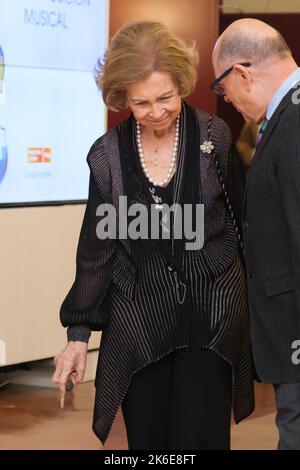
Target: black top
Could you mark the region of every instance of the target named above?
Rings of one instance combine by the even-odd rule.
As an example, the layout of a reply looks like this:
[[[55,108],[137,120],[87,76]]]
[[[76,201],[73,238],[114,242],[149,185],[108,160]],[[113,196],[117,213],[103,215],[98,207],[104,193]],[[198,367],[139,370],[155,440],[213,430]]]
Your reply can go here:
[[[174,175],[166,186],[164,187],[153,185],[146,176],[142,168],[139,157],[137,152],[134,152],[133,161],[134,178],[132,178],[131,172],[131,168],[125,167],[125,177],[132,191],[134,191],[133,185],[131,183],[137,179],[142,183],[144,196],[150,200],[154,206],[159,205],[166,204],[171,207],[173,203]],[[88,342],[92,331],[88,325],[82,324],[83,325],[72,326],[68,328],[67,337],[68,335],[68,341],[79,341]],[[158,243],[162,249],[171,250],[171,232],[167,239],[162,240],[163,232],[169,229],[172,230],[172,221],[168,224],[167,220],[162,220],[163,213],[160,213],[160,223],[161,223]],[[148,223],[148,227],[151,228],[151,221],[149,217]]]
[[[166,254],[162,253],[160,240],[136,241],[128,237],[102,240],[97,238],[95,229],[100,221],[95,209],[102,203],[111,201],[116,209],[117,221],[123,221],[123,214],[119,214],[120,196],[127,195],[128,203],[153,200],[145,196],[145,184],[137,185],[142,175],[134,170],[135,152],[134,121],[130,118],[108,132],[93,145],[88,157],[91,174],[89,197],[79,242],[76,263],[76,278],[61,308],[60,315],[63,326],[88,324],[92,330],[103,329],[96,378],[96,395],[93,428],[104,444],[118,409],[129,387],[133,374],[172,351],[181,348],[200,348],[206,346],[220,355],[232,366],[234,373],[234,419],[238,421],[251,412],[253,391],[251,376],[251,356],[249,346],[249,328],[247,316],[247,298],[242,268],[237,255],[237,241],[234,227],[224,205],[222,190],[211,155],[200,151],[207,136],[209,116],[202,111],[194,110],[183,104],[180,122],[177,168],[174,179],[174,201],[180,205],[203,203],[205,212],[204,245],[202,249],[189,249],[185,247],[185,240],[172,240],[172,255],[181,256],[178,271],[173,269]],[[225,181],[231,188],[231,174],[230,134],[223,121],[214,117],[211,136]],[[186,309],[186,303],[179,305],[177,290],[177,277],[183,273],[191,293],[192,315]],[[109,316],[105,325],[108,304]]]
[[[162,244],[167,242],[168,249],[171,249],[171,239],[172,221],[169,221],[163,218],[162,205],[166,204],[170,207],[172,206],[174,197],[173,193],[174,189],[174,181],[175,173],[166,187],[155,185],[148,180],[141,165],[139,156],[137,152],[134,152],[133,159],[133,168],[136,178],[131,178],[128,170],[126,176],[128,182],[128,186],[130,186],[138,181],[144,193],[145,198],[149,201],[156,210],[160,210],[160,222],[159,241],[162,249]],[[148,227],[151,228],[151,220],[149,216]],[[163,231],[166,237],[163,242]],[[134,187],[131,187],[131,192],[134,192]]]

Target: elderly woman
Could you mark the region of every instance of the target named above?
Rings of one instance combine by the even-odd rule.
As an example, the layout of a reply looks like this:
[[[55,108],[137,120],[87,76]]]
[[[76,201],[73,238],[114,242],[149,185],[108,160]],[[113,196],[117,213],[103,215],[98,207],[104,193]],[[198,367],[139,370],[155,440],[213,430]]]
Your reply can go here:
[[[230,133],[224,122],[201,111],[192,109],[182,100],[194,90],[197,78],[198,55],[194,45],[189,46],[172,35],[161,23],[140,22],[126,25],[113,39],[96,79],[108,108],[116,110],[129,107],[132,113],[129,118],[97,140],[90,150],[87,159],[91,172],[88,202],[78,245],[76,279],[61,308],[61,321],[68,329],[68,345],[55,359],[56,369],[53,380],[63,389],[70,377],[74,384],[82,380],[87,354],[87,343],[91,330],[103,330],[95,382],[96,390],[93,429],[104,445],[119,407],[122,408],[130,449],[228,449],[230,445],[230,421],[232,404],[236,422],[249,415],[253,408],[253,392],[245,281],[238,250],[238,229],[229,198],[239,205],[231,170],[234,166]],[[202,229],[197,210],[203,204],[205,217],[204,244],[191,244],[186,231],[182,234],[183,219],[191,224],[197,239]],[[117,216],[115,232],[111,218],[104,220],[103,203],[113,205]],[[137,206],[144,217],[137,222],[132,217]],[[102,228],[106,223],[110,226],[105,237]],[[162,211],[174,204],[176,211]],[[127,203],[128,211],[124,209],[124,195]]]

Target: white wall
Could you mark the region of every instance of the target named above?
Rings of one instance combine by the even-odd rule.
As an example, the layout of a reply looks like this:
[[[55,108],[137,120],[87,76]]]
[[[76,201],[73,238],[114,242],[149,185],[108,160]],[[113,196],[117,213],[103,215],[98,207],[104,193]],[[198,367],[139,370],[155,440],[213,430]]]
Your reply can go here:
[[[62,206],[6,209],[0,209],[0,355],[0,366],[52,357],[66,344],[66,334],[59,321],[59,307],[74,279],[75,271],[75,256],[77,243],[85,206],[80,204],[72,206]],[[89,347],[94,349],[99,343],[99,334],[94,334]]]
[[[238,13],[239,11],[242,13],[300,13],[300,0],[235,0],[223,0],[223,3],[226,8],[223,9],[224,13]]]

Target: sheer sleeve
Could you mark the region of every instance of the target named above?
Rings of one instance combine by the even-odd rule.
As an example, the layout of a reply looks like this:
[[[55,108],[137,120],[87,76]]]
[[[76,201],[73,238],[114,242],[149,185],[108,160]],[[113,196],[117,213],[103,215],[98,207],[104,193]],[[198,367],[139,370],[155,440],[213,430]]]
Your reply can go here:
[[[87,325],[81,325],[75,326],[77,325],[72,325],[68,327],[67,331],[67,335],[68,341],[79,341],[88,343],[91,333],[91,328]]]
[[[92,173],[91,172],[89,186],[89,195],[81,230],[77,249],[76,262],[76,275],[75,280],[60,309],[60,317],[62,326],[83,325],[91,330],[101,330],[105,321],[105,316],[107,315],[105,298],[110,286],[111,281],[112,261],[116,246],[116,241],[108,238],[104,240],[98,238],[96,232],[96,228],[101,218],[96,215],[97,207],[104,202],[101,195]]]

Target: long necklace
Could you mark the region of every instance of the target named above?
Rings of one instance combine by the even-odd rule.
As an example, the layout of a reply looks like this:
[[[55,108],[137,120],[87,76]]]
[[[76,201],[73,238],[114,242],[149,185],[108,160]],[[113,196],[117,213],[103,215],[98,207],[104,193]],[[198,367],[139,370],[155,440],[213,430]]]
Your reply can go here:
[[[162,144],[155,148],[154,150],[154,154],[156,154],[153,160],[152,161],[152,162],[154,166],[158,166],[159,164],[159,160],[157,156],[159,149],[163,147],[164,143],[162,143]]]
[[[142,145],[141,136],[141,128],[139,122],[136,123],[137,131],[137,144],[140,161],[144,172],[148,180],[155,186],[164,186],[168,184],[173,175],[176,164],[178,148],[179,138],[179,122],[180,116],[178,116],[176,120],[176,127],[174,145],[172,157],[169,170],[165,179],[160,181],[153,178],[150,176],[144,157],[144,153]]]
[[[163,147],[165,143],[164,141],[162,144],[161,144],[157,147],[155,147],[154,152],[155,155],[152,161],[152,162],[154,166],[158,166],[159,164],[159,157],[157,156],[159,149]]]

